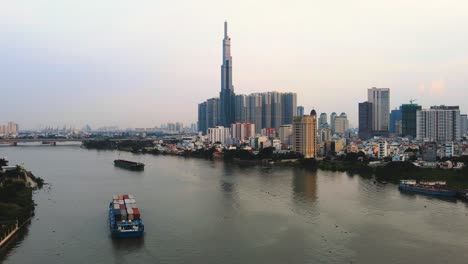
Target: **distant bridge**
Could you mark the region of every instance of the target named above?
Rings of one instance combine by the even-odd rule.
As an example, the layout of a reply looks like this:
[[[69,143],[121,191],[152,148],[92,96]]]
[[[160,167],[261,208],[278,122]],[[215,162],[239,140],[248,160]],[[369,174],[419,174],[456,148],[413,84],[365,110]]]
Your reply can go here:
[[[39,138],[33,139],[20,139],[14,138],[16,139],[11,138],[13,139],[0,139],[0,144],[7,144],[15,146],[19,143],[23,143],[40,142],[44,144],[54,145],[58,142],[81,142],[89,139],[81,139],[77,138],[69,139],[48,139],[42,138],[44,139]]]

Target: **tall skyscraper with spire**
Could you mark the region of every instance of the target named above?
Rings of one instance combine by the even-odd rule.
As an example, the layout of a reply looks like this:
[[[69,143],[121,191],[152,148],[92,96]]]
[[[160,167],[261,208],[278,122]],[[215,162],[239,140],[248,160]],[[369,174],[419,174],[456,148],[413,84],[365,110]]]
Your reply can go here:
[[[223,53],[223,62],[221,68],[221,81],[220,104],[220,125],[228,127],[235,122],[235,98],[234,89],[232,83],[232,63],[230,39],[228,35],[227,28],[227,22],[225,22],[224,25]]]

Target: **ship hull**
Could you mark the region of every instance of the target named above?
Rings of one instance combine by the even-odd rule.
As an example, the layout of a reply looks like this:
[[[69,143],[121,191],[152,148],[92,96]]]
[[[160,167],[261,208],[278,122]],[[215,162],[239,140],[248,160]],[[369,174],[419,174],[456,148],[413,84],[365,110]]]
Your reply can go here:
[[[115,166],[118,167],[125,169],[131,170],[138,171],[144,170],[144,166],[146,166],[142,163],[133,162],[121,160],[115,160],[114,163]]]
[[[404,185],[405,184],[400,184],[399,187],[400,190],[410,192],[419,193],[429,195],[437,196],[450,197],[454,197],[456,196],[456,192],[455,191],[447,190],[433,190]]]

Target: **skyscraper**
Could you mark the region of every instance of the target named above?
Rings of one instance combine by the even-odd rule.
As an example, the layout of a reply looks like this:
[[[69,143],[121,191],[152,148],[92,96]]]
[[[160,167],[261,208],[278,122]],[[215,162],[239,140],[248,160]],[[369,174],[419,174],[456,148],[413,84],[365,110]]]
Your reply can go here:
[[[326,113],[321,113],[319,119],[319,129],[322,128],[326,128],[327,124],[328,124],[327,115]]]
[[[340,116],[335,117],[334,125],[335,133],[337,134],[344,135],[349,129],[349,121],[348,121],[346,113],[344,113],[344,112],[340,114]]]
[[[263,93],[261,94],[262,98],[262,124],[261,128],[271,128],[272,126],[272,94],[268,92],[269,93]]]
[[[229,127],[231,123],[234,123],[235,117],[235,98],[234,89],[232,83],[232,60],[230,46],[231,48],[230,39],[227,33],[227,22],[225,22],[224,25],[223,53],[223,63],[221,67],[221,81],[220,104],[220,123],[221,125]]]
[[[402,136],[415,138],[416,136],[416,119],[417,111],[422,109],[423,108],[419,105],[415,104],[404,104],[401,106],[402,116]]]
[[[204,132],[202,133],[205,134],[207,130],[207,103],[205,102],[198,104],[198,131]]]
[[[390,120],[389,116],[390,112],[390,88],[377,88],[373,87],[373,88],[368,89],[368,102],[372,103],[373,111],[373,118],[372,127],[374,131],[380,131],[385,132],[389,131],[390,125],[389,126]]]
[[[468,132],[468,115],[466,114],[462,114],[464,115],[460,115],[460,136],[464,137],[463,136]]]
[[[330,125],[332,136],[335,132],[335,119],[337,116],[336,112],[333,112],[330,116]]]
[[[458,106],[445,106],[433,106],[429,109],[418,110],[416,117],[416,136],[417,140],[434,141],[443,143],[460,140],[460,111]]]
[[[297,106],[297,109],[296,116],[303,116],[304,114],[304,107],[302,106]]]
[[[397,131],[397,123],[402,120],[402,108],[400,107],[399,109],[395,109],[391,111],[390,116],[390,133],[394,134],[398,134]]]
[[[216,126],[219,122],[219,115],[220,117],[219,109],[219,105],[220,99],[218,98],[212,98],[207,100],[206,105],[207,103],[206,114],[207,119],[206,124],[207,128],[212,128]]]
[[[309,115],[298,116],[294,118],[293,127],[293,135],[292,133],[293,141],[293,150],[298,153],[303,154],[305,158],[316,158],[318,149],[317,138],[317,120],[316,111],[313,109]]]
[[[235,95],[235,122],[243,122],[247,121],[247,96],[245,95]]]
[[[278,92],[271,92],[271,116],[272,114],[271,123],[271,127],[277,129],[275,130],[279,129],[279,128],[282,123],[282,94]]]
[[[251,94],[247,96],[247,112],[246,117],[248,122],[255,124],[256,133],[260,133],[262,126],[262,96],[259,94]]]
[[[282,103],[281,101],[282,109],[282,123],[280,124],[292,124],[293,120],[293,116],[294,117],[296,113],[297,101],[297,94],[295,93],[283,93],[282,96]]]
[[[358,135],[360,139],[365,140],[366,140],[372,137],[372,133],[373,109],[372,103],[368,102],[362,102],[364,103],[359,103],[359,130]]]

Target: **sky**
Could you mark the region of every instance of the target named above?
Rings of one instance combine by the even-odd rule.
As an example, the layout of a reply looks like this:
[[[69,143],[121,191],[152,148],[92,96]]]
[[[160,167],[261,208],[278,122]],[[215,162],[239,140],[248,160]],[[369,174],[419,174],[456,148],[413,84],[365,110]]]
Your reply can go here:
[[[298,93],[298,105],[303,105],[307,111],[347,113],[352,125],[357,126],[358,103],[367,100],[367,89],[373,87],[391,88],[391,109],[413,99],[427,109],[431,105],[459,105],[463,114],[468,112],[468,1],[398,0],[389,1],[369,0],[337,1],[294,0],[286,1],[265,0],[245,1],[199,0],[195,1],[121,0],[0,0],[0,124],[13,120],[19,123],[21,129],[33,129],[48,126],[73,126],[80,128],[87,124],[94,128],[113,125],[121,127],[153,127],[171,121],[189,124],[197,121],[197,103],[219,95],[222,54],[223,22],[228,20],[233,60],[233,85],[236,93],[245,93],[273,91]]]

